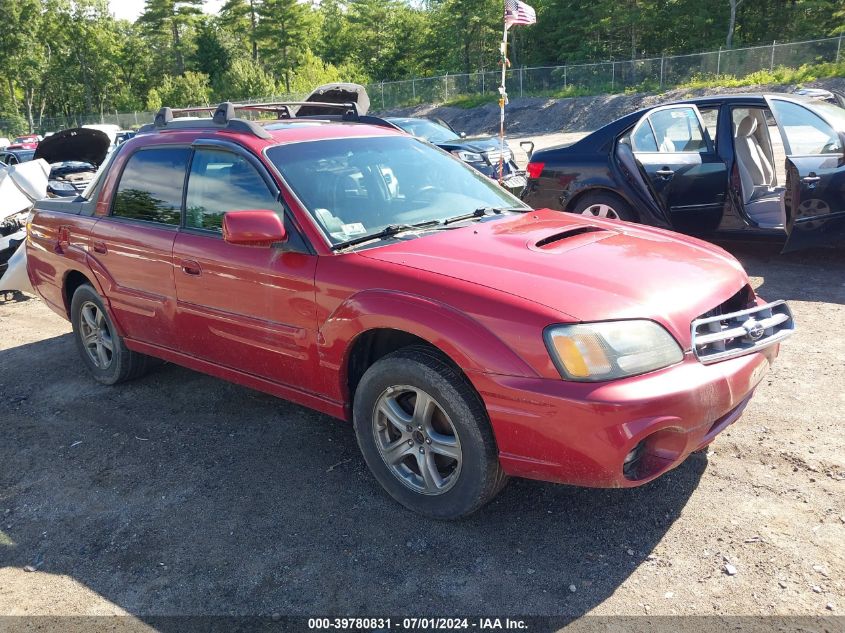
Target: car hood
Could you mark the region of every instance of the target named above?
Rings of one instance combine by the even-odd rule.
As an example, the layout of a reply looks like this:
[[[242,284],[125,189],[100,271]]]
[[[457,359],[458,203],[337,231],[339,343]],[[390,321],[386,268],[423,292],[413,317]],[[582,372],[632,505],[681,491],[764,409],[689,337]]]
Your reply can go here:
[[[322,85],[313,90],[305,99],[306,102],[340,103],[356,103],[359,116],[368,113],[370,103],[369,97],[364,86],[352,83],[331,83]],[[341,114],[339,109],[316,105],[302,105],[297,112],[297,116],[309,116],[332,115]]]
[[[479,153],[484,153],[490,151],[498,151],[500,147],[500,142],[498,138],[492,137],[472,137],[470,138],[456,138],[445,142],[435,143],[440,147],[449,151],[461,150]],[[508,148],[507,141],[504,146]]]
[[[41,158],[50,163],[57,163],[73,161],[85,162],[98,166],[103,162],[110,146],[110,140],[107,134],[99,130],[86,128],[74,128],[61,131],[48,137],[39,143],[34,158],[37,159]]]
[[[444,275],[520,297],[560,312],[562,321],[591,321],[636,318],[652,319],[665,325],[685,347],[689,347],[690,321],[730,298],[748,283],[747,276],[739,263],[722,249],[698,240],[632,224],[591,219],[545,209],[506,219],[476,223],[454,230],[444,230],[416,239],[405,240],[360,252],[362,256]]]

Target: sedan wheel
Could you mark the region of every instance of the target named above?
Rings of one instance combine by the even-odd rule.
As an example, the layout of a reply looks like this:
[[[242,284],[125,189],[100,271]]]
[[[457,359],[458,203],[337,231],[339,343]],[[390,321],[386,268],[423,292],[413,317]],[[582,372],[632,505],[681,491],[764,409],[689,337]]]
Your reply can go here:
[[[80,313],[82,318],[79,325],[82,343],[92,363],[99,369],[105,370],[111,365],[114,352],[114,345],[108,323],[99,307],[91,301],[87,301],[82,305]]]
[[[442,406],[429,394],[417,387],[405,386],[389,387],[380,397],[375,407],[373,429],[378,451],[391,473],[402,483],[413,491],[428,495],[438,495],[447,492],[459,479],[462,462],[462,452],[459,438],[455,428]]]
[[[582,214],[590,216],[616,220],[620,219],[618,213],[610,206],[606,204],[602,204],[594,204],[589,206],[582,211]]]

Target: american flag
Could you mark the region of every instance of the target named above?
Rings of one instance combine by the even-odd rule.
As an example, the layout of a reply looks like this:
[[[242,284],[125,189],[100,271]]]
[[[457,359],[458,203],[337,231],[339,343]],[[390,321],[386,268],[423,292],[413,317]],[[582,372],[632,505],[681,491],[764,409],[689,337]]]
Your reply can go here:
[[[505,0],[504,22],[507,29],[514,25],[528,25],[536,23],[536,14],[534,9],[527,4],[518,0]]]

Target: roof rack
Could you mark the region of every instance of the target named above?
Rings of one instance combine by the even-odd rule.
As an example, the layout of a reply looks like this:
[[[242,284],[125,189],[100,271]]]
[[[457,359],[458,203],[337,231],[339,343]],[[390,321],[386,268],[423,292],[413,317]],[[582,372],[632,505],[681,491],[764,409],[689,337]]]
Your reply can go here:
[[[165,129],[202,129],[213,127],[250,133],[260,138],[267,139],[273,138],[262,126],[253,121],[236,117],[236,110],[276,113],[276,120],[300,119],[339,120],[345,122],[365,123],[392,128],[396,127],[381,118],[359,114],[356,103],[350,102],[340,103],[306,101],[278,102],[237,104],[225,101],[217,106],[204,106],[181,108],[162,107],[155,116],[154,123],[145,125],[139,129],[139,133],[149,132]],[[338,114],[319,114],[297,117],[294,107],[310,106],[339,111]],[[213,113],[210,118],[181,120],[173,114],[207,112]]]

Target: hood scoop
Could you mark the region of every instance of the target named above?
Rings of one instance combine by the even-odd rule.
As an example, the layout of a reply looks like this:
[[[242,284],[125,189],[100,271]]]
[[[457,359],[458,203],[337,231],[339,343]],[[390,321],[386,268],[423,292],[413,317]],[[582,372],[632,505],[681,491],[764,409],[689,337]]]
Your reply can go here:
[[[530,246],[532,250],[545,251],[556,251],[561,249],[566,246],[578,246],[593,242],[604,237],[610,236],[613,233],[607,229],[598,226],[590,225],[584,225],[580,226],[574,226],[547,236],[539,240]],[[592,239],[574,239],[592,234]]]

